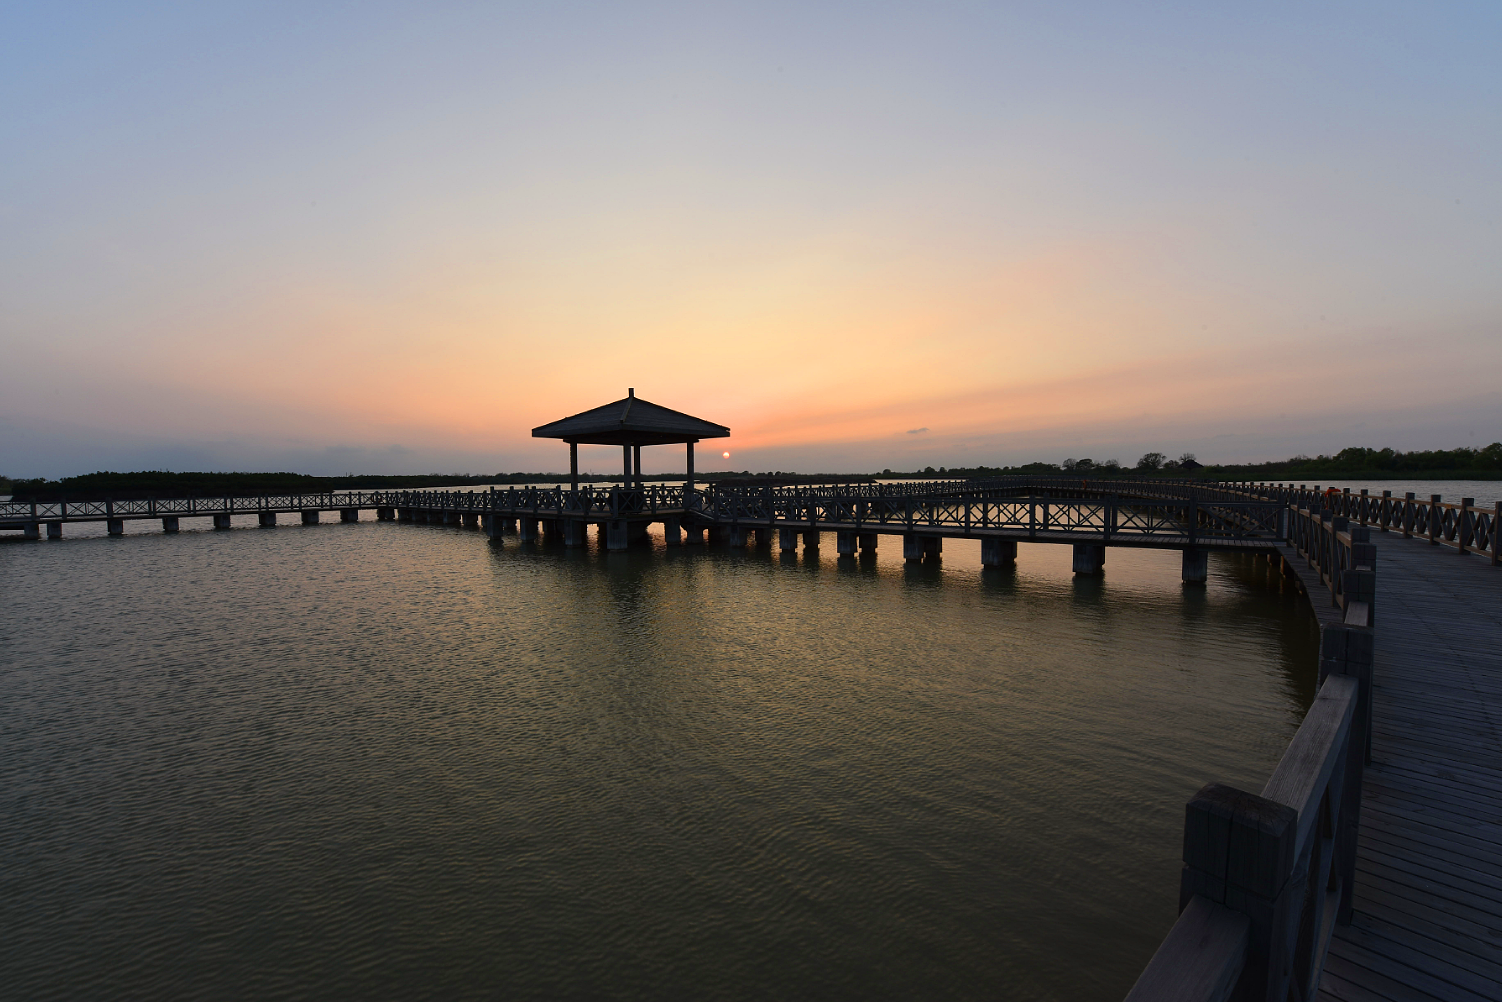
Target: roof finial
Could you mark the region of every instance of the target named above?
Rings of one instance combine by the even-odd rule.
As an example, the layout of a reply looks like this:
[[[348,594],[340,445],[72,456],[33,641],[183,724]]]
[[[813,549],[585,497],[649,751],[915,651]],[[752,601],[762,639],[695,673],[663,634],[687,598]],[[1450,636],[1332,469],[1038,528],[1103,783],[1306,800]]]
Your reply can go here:
[[[634,387],[628,389],[628,397],[634,397]]]

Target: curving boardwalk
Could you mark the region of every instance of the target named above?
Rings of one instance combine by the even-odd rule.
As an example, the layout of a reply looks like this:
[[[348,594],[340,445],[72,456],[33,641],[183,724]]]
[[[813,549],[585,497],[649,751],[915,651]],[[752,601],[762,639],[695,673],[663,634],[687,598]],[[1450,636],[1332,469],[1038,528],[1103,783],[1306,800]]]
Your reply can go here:
[[[1502,999],[1502,574],[1482,555],[1463,556],[1423,540],[1373,532],[1378,548],[1372,761],[1364,777],[1351,926],[1336,926],[1318,996],[1326,1002],[1427,999],[1461,1002]]]

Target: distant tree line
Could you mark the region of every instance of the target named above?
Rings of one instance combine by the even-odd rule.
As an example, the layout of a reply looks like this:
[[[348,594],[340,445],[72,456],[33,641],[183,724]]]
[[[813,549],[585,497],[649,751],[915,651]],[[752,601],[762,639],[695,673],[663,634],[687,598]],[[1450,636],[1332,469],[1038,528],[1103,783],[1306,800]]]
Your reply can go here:
[[[1194,453],[1186,452],[1174,460],[1157,451],[1144,453],[1132,468],[1115,459],[1067,458],[1058,463],[1034,462],[1020,466],[930,467],[912,471],[882,470],[881,479],[965,479],[1026,474],[1087,474],[1092,477],[1126,476],[1288,482],[1310,477],[1335,476],[1399,479],[1502,479],[1502,441],[1485,447],[1402,452],[1388,448],[1378,450],[1352,447],[1333,455],[1305,456],[1256,464],[1202,464]]]
[[[932,467],[911,471],[885,469],[875,474],[802,474],[780,471],[699,473],[699,482],[774,484],[864,482],[876,479],[967,479],[1026,474],[1152,477],[1297,482],[1319,477],[1410,479],[1502,479],[1502,441],[1480,448],[1405,451],[1351,447],[1332,455],[1304,456],[1257,464],[1201,464],[1192,452],[1171,460],[1159,452],[1147,452],[1130,468],[1115,459],[1067,458],[1058,463],[1036,462],[1016,466]],[[553,472],[534,473],[315,476],[291,473],[174,473],[159,470],[128,473],[100,472],[57,480],[0,478],[0,496],[8,492],[17,500],[170,498],[312,493],[346,490],[387,490],[509,484],[565,484],[570,475]],[[580,474],[581,481],[599,482],[621,481],[620,474]],[[682,478],[681,473],[646,475],[643,480],[674,482]]]

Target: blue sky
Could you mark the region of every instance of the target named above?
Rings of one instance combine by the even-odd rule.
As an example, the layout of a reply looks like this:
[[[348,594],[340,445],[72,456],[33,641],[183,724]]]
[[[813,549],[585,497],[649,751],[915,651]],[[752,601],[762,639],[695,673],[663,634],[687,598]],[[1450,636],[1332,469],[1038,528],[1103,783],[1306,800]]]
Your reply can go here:
[[[141,467],[381,472],[538,469],[562,460],[530,427],[636,390],[643,396],[732,426],[730,468],[832,470],[1136,456],[1149,448],[1235,462],[1365,446],[1450,447],[1502,439],[1499,225],[1502,220],[1502,16],[1494,5],[1277,5],[1218,11],[1199,5],[761,5],[5,5],[0,80],[0,472],[19,477]]]

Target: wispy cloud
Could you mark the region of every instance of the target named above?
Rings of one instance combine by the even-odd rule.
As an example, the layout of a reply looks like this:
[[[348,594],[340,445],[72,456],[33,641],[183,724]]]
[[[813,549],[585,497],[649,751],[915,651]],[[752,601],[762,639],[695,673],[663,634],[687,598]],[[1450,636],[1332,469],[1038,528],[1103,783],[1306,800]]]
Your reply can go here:
[[[911,429],[905,433],[909,435],[920,435],[929,432],[929,427],[919,427],[921,428]]]

